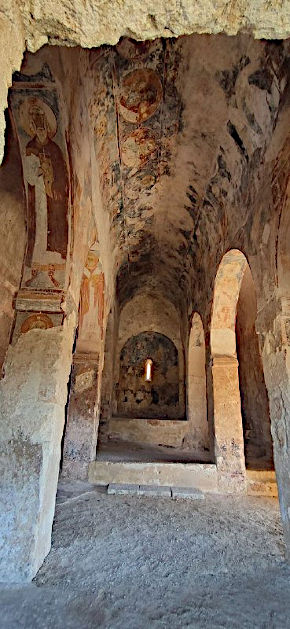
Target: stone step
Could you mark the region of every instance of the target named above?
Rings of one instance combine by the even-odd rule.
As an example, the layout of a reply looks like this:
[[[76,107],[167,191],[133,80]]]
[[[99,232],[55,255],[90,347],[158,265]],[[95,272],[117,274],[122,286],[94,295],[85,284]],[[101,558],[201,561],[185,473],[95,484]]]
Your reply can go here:
[[[174,487],[176,488],[172,488],[172,498],[175,499],[188,499],[193,500],[204,499],[205,497],[203,493],[199,490],[195,488],[188,488]]]
[[[138,491],[138,495],[141,496],[170,497],[170,499],[172,495],[171,488],[167,486],[142,485],[140,485]]]
[[[183,487],[175,487],[151,485],[140,485],[117,483],[112,483],[108,485],[107,493],[110,495],[122,495],[156,497],[164,497],[176,499],[184,499],[197,500],[204,499],[204,494],[199,490],[195,488]]]
[[[110,495],[137,495],[139,488],[137,485],[129,484],[124,484],[112,483],[108,485],[107,492]]]

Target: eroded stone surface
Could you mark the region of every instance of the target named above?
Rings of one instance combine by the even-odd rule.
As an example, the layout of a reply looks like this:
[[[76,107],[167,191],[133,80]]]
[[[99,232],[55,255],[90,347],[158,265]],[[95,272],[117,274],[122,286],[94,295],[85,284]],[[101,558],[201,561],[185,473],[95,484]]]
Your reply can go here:
[[[21,336],[15,346],[10,348],[5,365],[5,376],[0,385],[1,389],[0,415],[1,429],[0,445],[1,449],[1,468],[3,472],[1,476],[1,528],[2,538],[0,579],[11,582],[30,581],[33,577],[49,551],[51,542],[51,531],[59,469],[61,436],[64,424],[64,407],[66,400],[66,385],[70,371],[72,338],[74,322],[65,324],[64,329],[56,328],[49,330],[33,330]]]
[[[11,588],[2,588],[0,592],[1,616],[4,626],[25,628],[33,626],[39,629],[43,626],[60,628],[69,625],[72,629],[100,627],[139,627],[143,625],[159,628],[160,624],[177,629],[185,625],[202,629],[206,626],[230,629],[243,623],[246,627],[260,628],[269,624],[275,629],[287,626],[289,615],[289,569],[283,561],[283,539],[277,501],[273,499],[217,496],[195,501],[112,496],[95,492],[79,495],[86,488],[69,487],[66,493],[76,499],[58,504],[53,532],[53,548],[33,584]]]
[[[138,40],[152,39],[158,37],[176,37],[183,34],[200,33],[214,33],[224,32],[231,35],[243,30],[252,32],[256,38],[280,39],[288,37],[290,32],[289,17],[289,0],[281,2],[261,0],[254,2],[250,0],[238,3],[222,0],[217,4],[209,0],[205,6],[204,2],[185,0],[180,6],[173,1],[160,0],[157,4],[149,0],[141,5],[128,0],[120,6],[113,2],[101,2],[97,0],[87,5],[75,0],[65,7],[61,1],[44,3],[39,0],[35,0],[32,6],[28,1],[4,0],[2,4],[1,21],[1,48],[7,60],[3,69],[4,73],[0,96],[2,112],[6,108],[7,88],[11,83],[12,72],[20,68],[23,53],[25,49],[35,51],[45,44],[91,47],[95,47],[105,43],[116,44],[121,36],[125,35]],[[4,144],[4,118],[2,114],[0,129],[2,154]]]

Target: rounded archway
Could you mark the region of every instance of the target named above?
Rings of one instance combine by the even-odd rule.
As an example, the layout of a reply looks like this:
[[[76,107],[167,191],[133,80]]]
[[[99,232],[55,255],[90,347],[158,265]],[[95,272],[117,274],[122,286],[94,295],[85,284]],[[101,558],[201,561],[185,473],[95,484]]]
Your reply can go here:
[[[242,418],[243,424],[244,446],[246,469],[269,470],[274,469],[273,458],[273,450],[270,423],[269,401],[266,387],[258,336],[256,332],[255,325],[257,314],[257,304],[255,287],[250,267],[246,264],[237,304],[236,325],[236,348],[237,354]]]
[[[255,323],[257,311],[255,289],[250,267],[243,253],[238,250],[230,250],[224,255],[218,269],[215,282],[211,326],[211,342],[213,382],[215,442],[216,458],[219,471],[225,482],[225,486],[234,484],[238,490],[243,487],[246,467],[258,469],[272,468],[273,463],[268,400],[258,339],[255,329]]]

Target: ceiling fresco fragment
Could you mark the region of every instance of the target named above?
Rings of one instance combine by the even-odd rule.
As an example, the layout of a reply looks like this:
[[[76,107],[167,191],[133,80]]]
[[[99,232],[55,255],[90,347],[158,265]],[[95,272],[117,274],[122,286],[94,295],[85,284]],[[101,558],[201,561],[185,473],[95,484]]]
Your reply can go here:
[[[105,206],[111,215],[111,227],[116,247],[117,294],[122,305],[138,290],[160,291],[182,311],[186,310],[190,301],[196,273],[200,273],[200,258],[207,252],[209,265],[216,263],[217,242],[225,242],[231,229],[232,234],[242,211],[245,220],[251,208],[251,188],[248,184],[252,173],[263,160],[263,156],[272,136],[289,76],[289,57],[287,44],[256,42],[242,35],[235,39],[219,36],[212,38],[195,36],[141,43],[125,38],[115,47],[104,47],[94,63],[96,87],[90,107],[94,122],[96,151],[101,164],[101,181]]]
[[[74,196],[75,239],[81,238],[83,197],[92,198],[94,186],[98,186],[97,199],[101,199],[99,232],[106,221],[106,244],[102,253],[110,256],[120,307],[140,291],[158,294],[171,301],[180,313],[190,312],[198,275],[200,287],[206,279],[205,254],[208,267],[217,267],[220,250],[233,242],[239,225],[246,224],[253,210],[254,188],[250,180],[261,164],[272,138],[289,80],[289,43],[255,41],[246,34],[234,38],[223,36],[193,36],[142,42],[123,37],[118,44],[74,53],[79,65],[76,69],[81,106],[77,137],[66,137],[71,150],[85,142],[90,148],[85,175],[79,166],[70,174]],[[53,203],[58,199],[62,242],[53,242],[54,227],[48,227],[46,242],[41,244],[44,255],[38,256],[38,224],[27,255],[24,282],[28,282],[27,288],[46,287],[52,289],[62,285],[66,253],[68,208],[64,200],[68,177],[68,166],[56,85],[51,62],[60,53],[50,50],[49,63],[45,63],[45,50],[36,54],[42,55],[38,73],[36,61],[28,75],[16,75],[11,101],[20,143],[28,205],[34,203],[28,184],[34,188],[29,169],[35,155],[33,128],[42,133],[38,120],[43,122],[48,159],[42,166],[41,178],[36,180],[42,185],[41,202],[36,194],[35,203],[40,203],[42,220],[53,219]],[[70,68],[72,53],[68,49],[63,55],[63,67]],[[69,102],[71,87],[66,86],[66,97]],[[102,224],[102,211],[106,217]]]

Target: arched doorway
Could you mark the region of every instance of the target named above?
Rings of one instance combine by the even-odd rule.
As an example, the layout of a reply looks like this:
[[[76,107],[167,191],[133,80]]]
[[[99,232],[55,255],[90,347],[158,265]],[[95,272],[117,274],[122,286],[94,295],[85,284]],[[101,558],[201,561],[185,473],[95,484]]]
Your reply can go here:
[[[187,418],[190,425],[185,438],[186,445],[190,446],[196,450],[207,450],[209,447],[209,437],[207,417],[206,373],[205,366],[205,342],[203,324],[199,314],[195,312],[192,318],[188,349],[187,389]]]
[[[215,442],[216,459],[221,485],[225,491],[243,491],[245,487],[245,473],[246,467],[257,469],[272,469],[273,463],[268,400],[259,348],[258,338],[255,330],[256,310],[256,301],[255,290],[250,268],[243,253],[238,250],[231,250],[224,255],[218,269],[215,282],[211,328],[211,342],[213,382]]]

